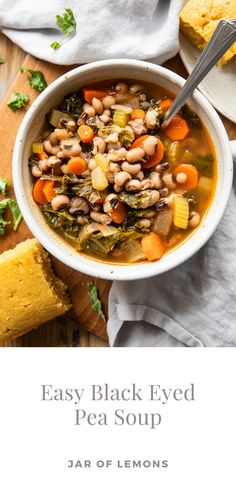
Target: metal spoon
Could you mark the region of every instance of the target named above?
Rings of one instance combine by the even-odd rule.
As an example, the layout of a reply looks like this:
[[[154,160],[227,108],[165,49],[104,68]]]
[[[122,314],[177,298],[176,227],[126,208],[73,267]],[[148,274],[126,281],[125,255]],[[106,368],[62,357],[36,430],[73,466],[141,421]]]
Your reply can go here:
[[[167,126],[186,101],[188,97],[192,94],[194,90],[222,56],[232,45],[236,39],[236,19],[229,20],[221,20],[218,25],[215,31],[198,60],[193,70],[186,81],[186,82],[178,94],[170,107],[164,116],[162,125],[163,129]]]

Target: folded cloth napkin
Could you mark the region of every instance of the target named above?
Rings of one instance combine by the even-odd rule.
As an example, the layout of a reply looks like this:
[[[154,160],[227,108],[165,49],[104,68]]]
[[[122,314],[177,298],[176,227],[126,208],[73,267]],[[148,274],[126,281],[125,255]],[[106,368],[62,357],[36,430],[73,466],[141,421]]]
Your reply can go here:
[[[37,57],[53,63],[64,64],[74,64],[112,58],[121,58],[152,59],[160,64],[177,53],[178,49],[178,13],[183,0],[120,0],[116,2],[112,0],[41,0],[37,3],[30,0],[0,0],[0,29],[14,42],[26,51]],[[72,8],[76,21],[76,32],[74,36],[64,42],[59,50],[55,51],[49,45],[54,41],[60,40],[62,36],[56,25],[56,14],[63,14],[65,8]]]
[[[131,282],[114,282],[110,293],[108,330],[110,346],[236,346],[236,214],[236,180],[234,185],[226,211],[215,233],[208,243],[193,257],[177,268],[154,278]]]

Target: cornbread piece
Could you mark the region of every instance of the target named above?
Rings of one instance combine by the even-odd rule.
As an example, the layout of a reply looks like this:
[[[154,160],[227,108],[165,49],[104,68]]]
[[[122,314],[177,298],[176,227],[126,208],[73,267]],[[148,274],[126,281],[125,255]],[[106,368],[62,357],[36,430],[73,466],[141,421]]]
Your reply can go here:
[[[36,239],[30,239],[17,245],[15,249],[7,251],[0,255],[0,341],[4,341],[17,337],[42,324],[49,320],[65,313],[71,307],[66,291],[66,287],[62,281],[55,276],[52,270],[49,257],[42,247]]]
[[[202,51],[209,40],[218,24],[219,20],[224,19],[236,18],[236,0],[189,0],[180,13],[180,28],[183,34],[196,46]],[[219,61],[218,65],[223,65],[233,60],[236,60],[236,42],[232,46]]]

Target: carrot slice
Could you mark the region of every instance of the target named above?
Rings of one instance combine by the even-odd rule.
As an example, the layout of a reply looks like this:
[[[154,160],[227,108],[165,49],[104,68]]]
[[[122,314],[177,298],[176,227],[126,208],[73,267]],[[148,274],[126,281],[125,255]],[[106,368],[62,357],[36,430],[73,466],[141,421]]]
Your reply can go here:
[[[92,104],[92,100],[94,97],[100,100],[109,94],[110,94],[109,90],[104,88],[100,88],[84,87],[82,90],[83,97],[86,101],[88,103],[91,105]]]
[[[167,98],[163,100],[162,100],[159,106],[161,109],[162,110],[165,112],[169,109],[173,102],[173,101],[174,100]]]
[[[145,169],[147,169],[159,164],[163,158],[164,154],[164,146],[161,140],[158,138],[157,146],[155,154],[150,157],[147,161],[142,164],[142,168]]]
[[[145,117],[145,112],[141,109],[134,109],[131,113],[131,120],[140,119],[144,119]]]
[[[53,185],[54,187],[54,182],[51,180],[45,180],[47,181],[42,181],[45,183],[43,189],[43,193],[45,197],[48,202],[51,202],[52,200],[56,195],[55,191]]]
[[[126,205],[124,203],[118,202],[117,204],[110,214],[113,222],[119,224],[120,224],[124,221],[127,216],[128,212]]]
[[[48,158],[48,154],[47,156],[46,152],[41,152],[43,153],[37,153],[37,155],[39,159],[39,160],[43,160]]]
[[[70,159],[67,164],[69,174],[70,173],[74,173],[72,174],[78,175],[82,174],[85,170],[86,166],[86,163],[84,159],[80,157],[74,157]]]
[[[165,243],[163,239],[157,234],[153,232],[151,232],[151,233],[141,239],[141,243],[142,249],[146,257],[149,261],[154,261],[160,259],[163,255],[165,251]]]
[[[161,140],[158,137],[157,148],[155,154],[148,159],[147,161],[142,164],[142,169],[147,169],[152,167],[160,163],[164,155],[164,146]],[[139,137],[134,141],[129,149],[132,149],[138,147],[143,147],[143,143],[145,139],[146,139],[150,136],[146,134]]]
[[[199,176],[198,171],[195,166],[188,164],[183,164],[174,168],[173,172],[174,176],[175,176],[180,173],[184,173],[187,177],[186,183],[185,181],[183,185],[187,190],[192,190],[196,188],[198,186],[198,182]]]
[[[37,203],[42,205],[46,203],[46,199],[43,190],[45,186],[45,182],[47,182],[47,181],[39,179],[35,182],[33,189],[33,198]]]
[[[77,130],[79,136],[83,143],[87,143],[92,141],[94,136],[94,132],[92,128],[90,126],[86,125],[81,125],[80,127],[79,125],[78,132]]]
[[[169,139],[174,140],[172,141],[184,140],[188,134],[190,130],[188,125],[186,121],[182,118],[178,116],[175,116],[165,130],[165,133]]]

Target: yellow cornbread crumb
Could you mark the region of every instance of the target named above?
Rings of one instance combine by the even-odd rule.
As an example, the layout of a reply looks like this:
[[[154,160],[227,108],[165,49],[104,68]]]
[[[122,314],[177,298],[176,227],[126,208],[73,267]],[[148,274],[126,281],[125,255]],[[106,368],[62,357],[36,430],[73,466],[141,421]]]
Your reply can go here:
[[[19,336],[64,313],[71,307],[64,283],[54,275],[51,267],[50,258],[36,239],[30,239],[19,244],[12,250],[7,251],[0,255],[0,341],[8,340]]]
[[[203,50],[206,44],[210,39],[218,24],[219,20],[236,18],[236,0],[189,0],[180,13],[180,28],[182,33],[196,46],[201,50]],[[223,65],[236,58],[236,42],[232,46],[219,61],[219,65]]]

